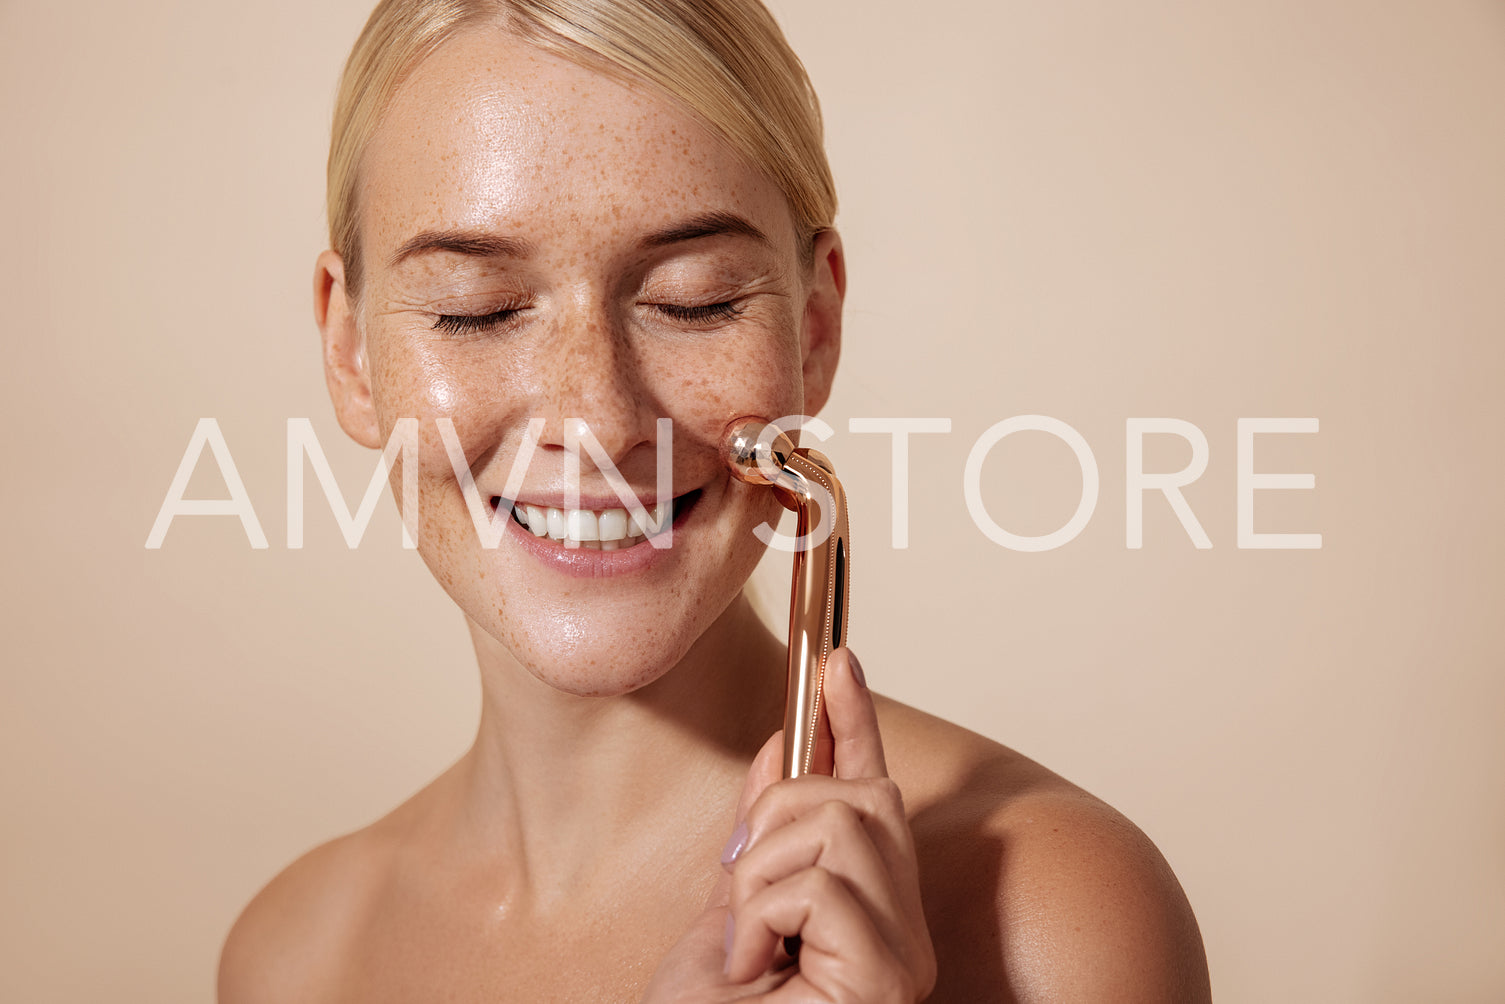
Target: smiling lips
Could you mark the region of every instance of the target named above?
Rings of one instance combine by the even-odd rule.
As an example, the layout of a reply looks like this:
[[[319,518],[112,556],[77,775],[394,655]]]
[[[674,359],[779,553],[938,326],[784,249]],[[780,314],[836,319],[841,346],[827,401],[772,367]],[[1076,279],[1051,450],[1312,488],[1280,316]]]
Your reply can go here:
[[[512,518],[536,537],[546,537],[567,547],[606,551],[630,548],[663,531],[677,515],[687,510],[701,494],[696,490],[668,502],[646,507],[646,524],[633,516],[625,509],[580,510],[538,506],[519,502],[511,505]],[[492,499],[493,506],[500,506],[505,500],[498,497]]]

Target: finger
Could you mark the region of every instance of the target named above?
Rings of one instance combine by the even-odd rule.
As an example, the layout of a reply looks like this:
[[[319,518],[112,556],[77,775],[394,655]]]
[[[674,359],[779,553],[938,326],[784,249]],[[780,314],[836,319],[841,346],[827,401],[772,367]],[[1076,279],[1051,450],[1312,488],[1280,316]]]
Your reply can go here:
[[[828,661],[824,688],[824,702],[833,738],[835,776],[843,779],[887,777],[887,770],[876,713],[871,693],[866,686],[860,665],[849,649],[841,648],[832,653]]]
[[[792,780],[781,780],[767,787],[746,815],[743,846],[733,861],[782,829],[809,815],[817,815],[827,803],[836,802],[848,806],[861,821],[872,843],[878,850],[889,873],[898,878],[907,877],[915,871],[913,841],[906,818],[901,794],[893,781],[885,777],[846,781],[812,775]]]
[[[748,813],[766,789],[780,778],[783,740],[781,730],[772,735],[755,757],[746,776],[735,813],[731,834],[723,848],[721,858],[722,867],[729,870],[748,845],[749,835]],[[713,889],[707,903],[714,905],[724,905],[728,902],[730,890],[730,877],[724,874]]]
[[[766,973],[759,979],[732,989],[724,978],[725,936],[728,914],[726,910],[713,908],[705,911],[695,919],[673,948],[662,959],[642,997],[644,1001],[726,1001],[752,999],[763,1000],[760,995],[776,988],[788,980],[793,973],[789,970]]]
[[[747,815],[748,839],[742,857],[754,854],[765,842],[781,840],[782,831],[815,820],[817,825],[839,829],[846,824],[840,817],[842,810],[859,821],[870,845],[881,860],[882,876],[844,869],[833,859],[831,870],[849,880],[854,889],[861,889],[860,900],[875,909],[885,940],[901,959],[913,961],[922,958],[928,950],[913,838],[906,819],[902,797],[896,783],[885,777],[846,781],[823,777],[809,776],[770,785]],[[810,836],[805,842],[818,845],[823,837]],[[732,896],[737,896],[737,876],[734,870]]]
[[[809,773],[831,777],[834,773],[834,747],[829,717],[826,707],[826,703],[823,699],[820,704],[817,720],[816,730]]]
[[[730,909],[736,913],[767,887],[817,865],[843,880],[894,953],[902,957],[908,939],[904,911],[908,900],[896,887],[888,867],[859,813],[845,802],[830,801],[788,825],[775,830],[744,853],[731,876]]]
[[[909,831],[902,796],[895,782],[885,776],[849,781],[814,775],[807,775],[800,778],[777,780],[767,785],[743,817],[748,829],[748,846],[756,844],[764,835],[784,826],[832,801],[847,803],[867,822],[880,824],[886,830]]]
[[[732,889],[732,876],[730,872],[724,869],[717,878],[705,902],[707,909],[729,906]]]
[[[811,867],[766,888],[736,911],[726,971],[731,982],[744,982],[768,970],[784,937],[801,936],[800,970],[808,978],[836,966],[852,977],[888,982],[885,975],[899,969],[895,958],[844,881],[823,868]]]
[[[850,804],[838,801],[829,801],[786,826],[776,829],[748,849],[740,856],[732,873],[730,903],[735,910],[769,885],[816,865],[844,878],[861,899],[876,898],[863,896],[860,891],[864,888],[881,892],[890,885],[887,868],[861,816]]]

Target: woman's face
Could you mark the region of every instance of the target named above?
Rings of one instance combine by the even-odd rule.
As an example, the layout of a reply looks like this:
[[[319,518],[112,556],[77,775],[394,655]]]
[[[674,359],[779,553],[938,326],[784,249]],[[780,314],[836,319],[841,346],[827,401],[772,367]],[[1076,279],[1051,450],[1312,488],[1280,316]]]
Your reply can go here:
[[[380,447],[402,417],[419,419],[419,549],[435,576],[475,624],[503,644],[534,677],[579,695],[623,693],[649,683],[674,665],[735,598],[763,551],[751,529],[781,513],[771,492],[732,481],[717,449],[727,422],[744,414],[775,418],[818,410],[825,401],[838,351],[843,276],[839,244],[831,234],[818,241],[814,269],[803,267],[788,203],[776,186],[673,104],[487,28],[457,36],[419,66],[395,96],[361,164],[362,284],[357,302],[346,301],[339,259],[321,258],[320,287],[327,376],[343,426],[363,444]],[[486,548],[479,538],[436,420],[451,419],[481,501],[516,498],[519,512],[568,508],[571,472],[566,426],[581,419],[630,487],[650,508],[657,494],[658,419],[672,419],[673,544],[569,545],[508,520],[499,547]],[[596,458],[581,450],[579,508],[596,516],[623,507]],[[543,429],[519,490],[504,489],[534,419]],[[565,522],[584,537],[585,515],[564,512]]]

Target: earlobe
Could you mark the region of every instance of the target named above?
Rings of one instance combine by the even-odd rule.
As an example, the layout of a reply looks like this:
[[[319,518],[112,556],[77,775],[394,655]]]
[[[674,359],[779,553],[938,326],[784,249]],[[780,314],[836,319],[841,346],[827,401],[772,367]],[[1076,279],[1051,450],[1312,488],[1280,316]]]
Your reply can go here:
[[[846,274],[843,248],[839,235],[832,229],[817,234],[814,250],[814,259],[802,325],[803,374],[806,414],[815,415],[824,407],[829,397],[840,353],[842,326],[842,311],[846,288]]]
[[[380,448],[383,443],[372,398],[370,377],[365,345],[345,283],[344,265],[339,255],[327,249],[317,260],[314,281],[315,318],[321,335],[326,383],[341,427],[357,442],[370,448]]]

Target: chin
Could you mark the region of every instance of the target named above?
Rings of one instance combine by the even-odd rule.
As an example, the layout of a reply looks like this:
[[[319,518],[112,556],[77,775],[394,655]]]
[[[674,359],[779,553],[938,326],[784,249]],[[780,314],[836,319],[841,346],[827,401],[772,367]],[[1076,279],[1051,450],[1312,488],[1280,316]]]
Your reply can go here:
[[[615,697],[635,692],[656,682],[679,665],[702,634],[733,598],[728,596],[727,603],[713,611],[703,602],[683,611],[676,625],[668,618],[626,618],[593,616],[576,611],[532,619],[525,625],[512,625],[504,636],[490,630],[529,674],[552,689],[580,697]]]
[[[439,582],[468,616],[481,663],[510,664],[555,691],[583,697],[612,697],[636,692],[664,678],[711,635],[765,551],[751,528],[783,512],[771,495],[753,495],[735,510],[734,518],[717,519],[714,507],[698,507],[675,523],[674,553],[661,551],[656,562],[614,577],[578,577],[559,572],[550,562],[538,562],[533,534],[512,525],[500,551],[454,562],[462,537],[449,547],[420,548]],[[651,548],[646,542],[633,550]]]

